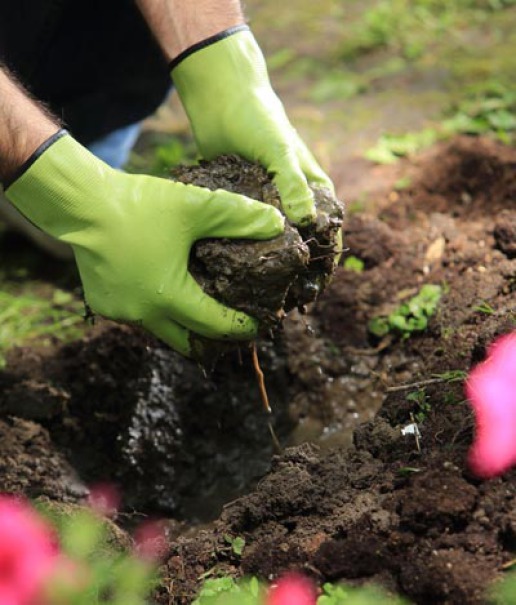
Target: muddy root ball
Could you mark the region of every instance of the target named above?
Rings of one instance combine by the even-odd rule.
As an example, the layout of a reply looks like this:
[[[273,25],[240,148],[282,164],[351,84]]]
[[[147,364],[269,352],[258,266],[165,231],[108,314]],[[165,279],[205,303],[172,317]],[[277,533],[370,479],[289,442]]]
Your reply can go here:
[[[190,258],[189,270],[207,293],[230,307],[241,310],[257,318],[264,330],[276,327],[286,313],[296,307],[301,309],[307,304],[314,301],[329,283],[334,271],[334,260],[338,250],[337,236],[343,219],[344,207],[326,188],[311,187],[314,192],[317,214],[315,223],[305,228],[298,228],[287,222],[284,233],[273,240],[263,241],[224,239],[208,239],[197,242],[193,248]],[[200,165],[176,167],[171,176],[179,182],[205,187],[211,190],[222,189],[241,194],[281,209],[279,194],[267,173],[262,167],[235,156],[222,156],[213,161],[201,161]]]

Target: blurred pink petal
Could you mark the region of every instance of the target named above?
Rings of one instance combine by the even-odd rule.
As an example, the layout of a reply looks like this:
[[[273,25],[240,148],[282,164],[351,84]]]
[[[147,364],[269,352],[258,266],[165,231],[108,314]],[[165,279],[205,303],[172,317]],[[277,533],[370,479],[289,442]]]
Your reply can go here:
[[[276,584],[271,587],[267,596],[266,605],[316,605],[316,592],[313,583],[305,577],[299,574],[289,574],[278,580]]]
[[[51,581],[46,585],[46,597],[40,605],[68,605],[77,600],[77,597],[92,586],[92,573],[87,563],[80,561],[75,561],[64,555],[60,555],[57,560],[51,577]]]
[[[135,529],[134,537],[136,544],[136,554],[141,558],[150,561],[155,561],[161,558],[166,554],[168,545],[166,537],[166,527],[164,522],[159,520],[151,520],[143,523]]]
[[[120,493],[114,484],[108,483],[100,483],[90,487],[89,490],[88,502],[91,508],[100,515],[107,517],[114,517],[120,506],[121,500]]]
[[[51,529],[26,502],[11,496],[0,495],[0,605],[28,605],[41,599],[45,582],[53,571],[58,555],[55,538]]]
[[[477,475],[486,478],[501,474],[516,463],[516,331],[501,337],[490,346],[487,359],[476,367],[471,373],[466,384],[466,393],[474,411],[476,422],[476,433],[474,443],[469,454],[469,462],[472,469]]]

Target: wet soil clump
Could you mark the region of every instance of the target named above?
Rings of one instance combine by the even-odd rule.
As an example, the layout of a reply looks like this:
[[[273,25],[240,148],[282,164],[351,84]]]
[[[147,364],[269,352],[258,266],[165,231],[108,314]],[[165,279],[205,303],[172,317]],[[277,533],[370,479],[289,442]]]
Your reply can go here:
[[[329,190],[313,186],[317,217],[313,225],[298,228],[287,221],[284,233],[270,241],[251,241],[220,239],[204,240],[195,245],[191,256],[189,269],[206,292],[233,308],[244,311],[260,320],[264,328],[275,326],[286,312],[312,302],[324,291],[334,272],[334,260],[338,243],[336,238],[343,220],[343,205],[331,195]],[[198,166],[185,166],[174,169],[172,177],[180,182],[205,187],[211,190],[222,189],[247,196],[281,210],[280,198],[276,188],[263,168],[234,156],[222,156],[216,160],[208,162],[204,161]]]

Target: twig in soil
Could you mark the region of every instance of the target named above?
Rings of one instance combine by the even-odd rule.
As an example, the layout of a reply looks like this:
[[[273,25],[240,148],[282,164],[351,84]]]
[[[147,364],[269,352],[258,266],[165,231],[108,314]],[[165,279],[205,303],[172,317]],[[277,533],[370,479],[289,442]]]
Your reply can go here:
[[[516,559],[513,559],[509,561],[503,564],[502,563],[501,570],[503,570],[504,571],[513,568],[515,565],[516,567]]]
[[[395,386],[386,388],[386,392],[397,392],[406,390],[415,389],[432,384],[438,384],[443,383],[448,381],[443,378],[432,378],[434,379],[429,379],[416,382],[408,384]]]
[[[264,375],[259,363],[256,344],[254,341],[251,345],[253,365],[257,376],[260,393],[264,407],[267,413],[271,414],[272,410],[270,406],[265,384]]]
[[[415,432],[414,430],[414,435],[418,452],[421,453],[421,449],[420,442],[418,425],[417,424],[412,413],[410,413],[410,418],[412,422],[415,426],[417,430]]]
[[[272,425],[271,421],[268,422],[268,426],[271,436],[273,445],[277,453],[279,454],[283,452],[283,449],[279,441]]]

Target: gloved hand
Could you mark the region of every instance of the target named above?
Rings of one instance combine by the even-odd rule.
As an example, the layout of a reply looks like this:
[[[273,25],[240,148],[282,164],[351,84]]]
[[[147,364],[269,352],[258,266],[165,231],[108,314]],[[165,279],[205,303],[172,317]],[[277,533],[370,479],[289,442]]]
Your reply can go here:
[[[126,174],[109,168],[63,131],[52,138],[49,145],[35,154],[22,174],[6,189],[6,196],[32,222],[58,239],[72,245],[82,280],[87,303],[97,313],[112,319],[139,323],[184,355],[191,354],[190,331],[208,338],[252,339],[256,334],[257,322],[243,313],[227,308],[205,294],[187,270],[190,248],[196,240],[209,237],[229,237],[268,239],[279,235],[283,229],[283,216],[272,207],[226,191],[215,191],[148,176]]]
[[[189,118],[200,153],[206,159],[213,159],[222,154],[236,154],[248,160],[260,163],[271,174],[280,194],[285,215],[295,224],[306,225],[315,217],[313,198],[308,182],[325,186],[333,191],[333,185],[304,144],[288,120],[283,105],[271,87],[264,58],[252,34],[246,26],[237,26],[194,46],[177,57],[171,64],[173,81]]]

